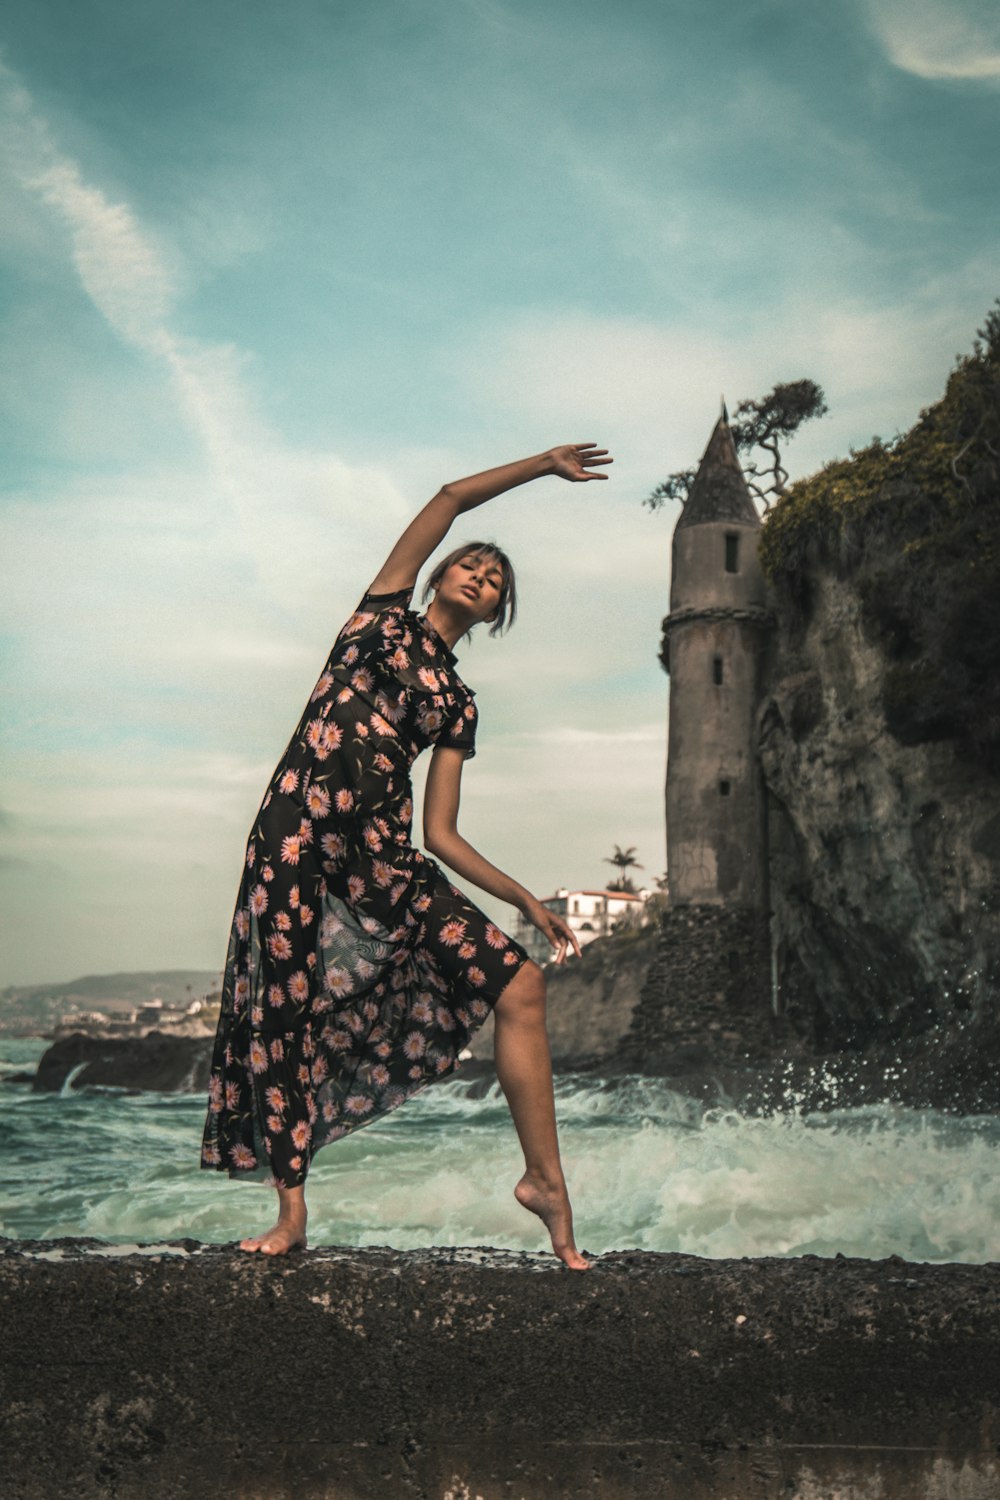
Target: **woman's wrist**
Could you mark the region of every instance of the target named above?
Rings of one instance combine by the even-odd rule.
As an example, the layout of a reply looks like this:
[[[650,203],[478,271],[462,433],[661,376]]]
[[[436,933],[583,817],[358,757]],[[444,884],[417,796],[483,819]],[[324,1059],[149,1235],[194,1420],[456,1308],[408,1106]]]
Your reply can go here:
[[[530,920],[530,912],[532,908],[539,905],[536,898],[526,889],[519,887],[519,893],[517,897],[512,900],[511,904],[528,920]]]
[[[555,472],[554,452],[548,451],[448,483],[439,492],[454,508],[456,514],[461,514],[519,486]]]

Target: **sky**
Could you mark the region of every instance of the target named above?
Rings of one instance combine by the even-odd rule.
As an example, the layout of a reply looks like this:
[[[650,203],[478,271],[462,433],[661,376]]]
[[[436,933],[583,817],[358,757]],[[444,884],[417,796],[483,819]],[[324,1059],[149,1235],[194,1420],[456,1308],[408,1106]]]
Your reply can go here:
[[[522,616],[509,636],[463,644],[459,669],[479,696],[479,753],[464,773],[463,834],[535,893],[605,884],[613,845],[634,845],[649,881],[665,867],[663,797],[668,682],[657,660],[676,508],[652,516],[640,502],[661,478],[698,460],[720,407],[805,375],[824,386],[831,414],[803,429],[787,450],[793,478],[914,422],[1000,292],[1000,11],[986,0],[506,0],[6,0],[0,19],[0,441],[2,452],[0,896],[4,930],[0,985],[52,982],[91,971],[221,966],[246,836],[265,785],[338,630],[409,516],[446,480],[565,442],[599,441],[617,458],[608,483],[570,486],[550,477],[495,501],[454,537],[496,536],[518,563]]]

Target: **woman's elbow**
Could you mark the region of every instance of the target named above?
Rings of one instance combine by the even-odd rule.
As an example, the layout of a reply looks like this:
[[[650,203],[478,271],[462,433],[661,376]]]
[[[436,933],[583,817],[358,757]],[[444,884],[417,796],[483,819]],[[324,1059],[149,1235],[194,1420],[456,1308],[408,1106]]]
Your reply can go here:
[[[425,825],[424,832],[424,846],[427,852],[437,857],[445,858],[450,845],[448,829],[442,829],[432,825],[430,826]]]
[[[423,844],[426,851],[434,856],[438,853],[437,840],[437,833],[435,829],[425,824],[423,831]]]

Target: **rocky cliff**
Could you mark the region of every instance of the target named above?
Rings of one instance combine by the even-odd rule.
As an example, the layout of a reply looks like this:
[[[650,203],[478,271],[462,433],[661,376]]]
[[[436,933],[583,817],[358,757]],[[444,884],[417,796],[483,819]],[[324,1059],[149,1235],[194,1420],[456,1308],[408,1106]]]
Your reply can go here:
[[[814,1045],[831,1050],[914,1036],[938,1025],[946,1036],[969,1026],[990,1032],[1000,973],[1000,682],[995,665],[1000,647],[1000,317],[992,314],[971,356],[959,362],[943,399],[894,445],[877,444],[794,488],[765,524],[761,552],[777,617],[758,729],[759,751],[770,804],[770,868],[781,999],[787,1015]]]
[[[810,623],[798,639],[784,642],[779,667],[759,719],[759,747],[771,804],[771,871],[782,997],[787,1012],[815,1029],[817,1042],[852,1043],[919,1030],[931,1020],[984,1013],[996,991],[1000,962],[1000,815],[997,782],[985,769],[960,754],[952,742],[902,745],[888,727],[884,705],[887,659],[866,628],[853,581],[818,572]]]

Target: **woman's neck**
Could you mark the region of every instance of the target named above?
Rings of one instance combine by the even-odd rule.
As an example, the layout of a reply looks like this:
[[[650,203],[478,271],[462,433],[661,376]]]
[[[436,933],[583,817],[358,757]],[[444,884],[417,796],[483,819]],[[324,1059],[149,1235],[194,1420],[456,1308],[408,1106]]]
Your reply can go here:
[[[425,613],[425,618],[449,648],[453,650],[458,641],[470,627],[469,622],[464,612],[453,608],[435,598],[428,607]]]

